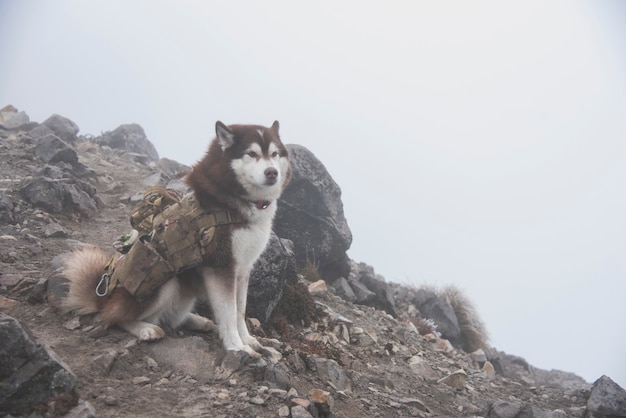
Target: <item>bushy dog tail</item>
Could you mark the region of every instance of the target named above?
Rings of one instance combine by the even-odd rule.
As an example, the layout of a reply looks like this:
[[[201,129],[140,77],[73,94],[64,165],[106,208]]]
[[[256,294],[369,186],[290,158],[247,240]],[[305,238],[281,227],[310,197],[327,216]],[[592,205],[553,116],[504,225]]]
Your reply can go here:
[[[69,281],[69,290],[68,294],[62,303],[63,309],[67,311],[73,311],[81,315],[98,312],[98,297],[96,294],[96,287],[99,282],[110,257],[104,250],[96,247],[86,247],[74,251],[63,258],[61,267],[58,271],[58,274]]]
[[[485,326],[472,302],[455,286],[447,286],[441,293],[441,298],[453,307],[458,322],[463,342],[463,349],[467,352],[473,352],[477,350],[488,346],[489,338]]]

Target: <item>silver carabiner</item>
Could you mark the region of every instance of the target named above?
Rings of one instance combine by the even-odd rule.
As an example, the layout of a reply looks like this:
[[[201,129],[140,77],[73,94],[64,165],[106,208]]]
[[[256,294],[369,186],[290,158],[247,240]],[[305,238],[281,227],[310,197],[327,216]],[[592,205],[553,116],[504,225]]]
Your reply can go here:
[[[101,277],[101,278],[97,285],[95,290],[97,296],[102,297],[107,295],[110,282],[110,277],[111,277],[108,273],[104,273]],[[101,292],[100,289],[103,284],[104,282],[104,292]]]

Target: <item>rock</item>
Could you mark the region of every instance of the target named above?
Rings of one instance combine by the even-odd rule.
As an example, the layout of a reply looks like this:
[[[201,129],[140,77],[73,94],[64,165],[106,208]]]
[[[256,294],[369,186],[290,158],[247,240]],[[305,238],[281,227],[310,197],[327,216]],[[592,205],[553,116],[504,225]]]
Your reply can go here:
[[[30,123],[30,119],[27,114],[23,111],[17,111],[17,109],[10,105],[6,106],[0,110],[0,127],[5,129],[16,130],[21,128]]]
[[[481,370],[485,375],[490,380],[494,379],[496,374],[495,369],[492,363],[486,360],[481,369]]]
[[[107,146],[114,149],[119,149],[130,153],[134,153],[135,158],[137,154],[146,156],[146,163],[151,162],[157,163],[159,160],[159,155],[153,144],[149,141],[142,127],[137,124],[127,124],[120,126],[111,132],[107,132],[101,136],[94,139],[97,144]]]
[[[10,195],[0,192],[0,225],[5,224],[14,224],[16,221],[14,210],[14,203],[12,198]]]
[[[423,317],[433,320],[437,326],[437,329],[445,339],[449,340],[454,346],[459,346],[462,342],[460,329],[455,312],[451,306],[440,298],[434,291],[422,288],[418,290],[412,302],[418,309]]]
[[[157,166],[168,178],[181,177],[192,169],[189,166],[179,163],[176,161],[166,158],[161,158],[158,162]]]
[[[77,140],[77,135],[79,131],[79,127],[72,121],[62,116],[54,114],[40,124],[52,131],[57,137],[69,144],[74,144]]]
[[[351,391],[352,386],[349,378],[346,374],[343,369],[336,361],[324,358],[315,358],[314,361],[318,377],[324,382],[330,382],[335,389],[341,391]]]
[[[349,277],[347,280],[356,297],[356,302],[360,304],[368,305],[373,301],[376,296],[376,294],[368,289],[368,288],[357,279],[353,277]]]
[[[290,413],[289,407],[286,405],[282,405],[278,410],[278,416],[281,418],[285,418],[289,417]]]
[[[364,304],[383,310],[393,316],[397,316],[392,288],[387,284],[383,276],[375,273],[373,267],[370,266],[364,263],[360,263],[356,266],[353,265],[353,271],[356,270],[356,274],[359,282],[367,287],[367,289],[374,293],[375,296],[369,300]]]
[[[248,298],[247,315],[257,318],[263,323],[267,322],[282,296],[284,287],[287,282],[293,282],[297,281],[297,274],[294,254],[291,249],[291,243],[285,240],[280,239],[273,233],[272,233],[267,247],[251,273],[248,294]]]
[[[436,382],[440,378],[437,374],[429,364],[422,357],[418,356],[413,356],[409,359],[408,364],[409,368],[417,375],[421,377],[425,380],[432,383]]]
[[[335,291],[335,294],[347,301],[354,302],[357,300],[357,296],[353,290],[350,286],[347,280],[343,277],[340,277],[332,283],[331,286]]]
[[[64,418],[96,418],[96,413],[95,409],[89,402],[80,400],[78,405],[71,410],[67,414]]]
[[[322,277],[330,281],[347,276],[349,271],[349,265],[346,253],[352,241],[352,235],[344,215],[340,189],[319,160],[307,148],[297,145],[286,145],[289,151],[292,168],[292,179],[280,199],[273,229],[279,237],[288,239],[294,242],[297,262],[300,269],[310,262],[315,262]]]
[[[313,414],[312,416],[303,406],[297,405],[291,408],[291,417],[294,418],[313,418]]]
[[[518,417],[522,410],[523,406],[522,404],[517,402],[501,401],[496,401],[491,407],[488,417],[491,418],[514,418]]]
[[[0,378],[0,411],[11,414],[20,414],[27,415],[37,406],[59,396],[69,395],[77,397],[76,392],[77,380],[69,368],[49,349],[37,341],[26,327],[10,316],[0,313]],[[70,405],[70,409],[76,405],[76,401]]]
[[[310,284],[309,283],[308,290],[311,295],[323,295],[327,293],[328,289],[325,281],[323,280],[319,280],[315,282]]]
[[[108,375],[114,363],[117,358],[118,354],[117,350],[111,348],[107,350],[103,353],[93,358],[91,365],[93,371],[104,375]]]
[[[47,135],[38,140],[33,150],[34,153],[46,163],[52,164],[56,164],[60,162],[66,163],[74,166],[78,164],[78,157],[77,153],[72,146],[55,135]]]
[[[0,310],[3,310],[8,311],[13,309],[18,303],[16,300],[8,298],[2,295],[0,295]]]
[[[70,184],[64,181],[56,180],[46,177],[37,177],[28,181],[22,186],[20,190],[25,199],[35,206],[39,207],[51,213],[60,213],[64,211],[76,212],[87,217],[91,217],[97,213],[97,205],[90,195],[80,187],[86,187],[82,183]]]
[[[311,409],[315,408],[315,413],[312,414],[321,418],[325,418],[331,416],[331,411],[334,405],[334,401],[332,397],[329,392],[319,389],[313,389],[309,391],[308,397],[311,402]]]
[[[466,381],[467,377],[467,373],[462,369],[459,369],[454,372],[437,381],[438,384],[443,383],[447,384],[447,385],[452,387],[457,390],[462,390],[465,386]]]
[[[43,236],[46,238],[52,238],[67,237],[67,233],[66,232],[61,225],[55,222],[51,222],[44,227],[43,232]]]
[[[607,376],[605,374],[593,383],[591,390],[591,394],[588,400],[587,405],[588,412],[594,417],[602,418],[603,417],[626,417],[626,391]]]

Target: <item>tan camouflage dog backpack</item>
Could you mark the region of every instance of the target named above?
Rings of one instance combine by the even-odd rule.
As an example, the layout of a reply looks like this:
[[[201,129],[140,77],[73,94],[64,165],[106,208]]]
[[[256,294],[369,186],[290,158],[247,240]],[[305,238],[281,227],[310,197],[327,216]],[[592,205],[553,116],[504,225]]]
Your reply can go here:
[[[160,187],[153,187],[145,191],[142,204],[131,215],[130,222],[133,229],[130,233],[122,237],[115,244],[117,251],[107,265],[101,279],[96,288],[97,296],[108,296],[117,286],[121,286],[138,299],[143,298],[180,272],[197,266],[202,263],[207,254],[207,248],[215,234],[215,228],[222,225],[245,222],[227,210],[217,211],[205,211],[200,207],[193,194],[182,195],[173,190]]]

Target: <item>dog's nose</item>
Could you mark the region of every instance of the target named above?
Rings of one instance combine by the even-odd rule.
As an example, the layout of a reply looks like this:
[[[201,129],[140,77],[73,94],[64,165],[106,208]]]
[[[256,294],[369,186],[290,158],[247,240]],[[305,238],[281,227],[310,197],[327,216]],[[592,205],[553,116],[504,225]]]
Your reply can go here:
[[[266,179],[270,182],[275,182],[278,176],[278,171],[276,168],[272,167],[267,167],[264,172]]]

